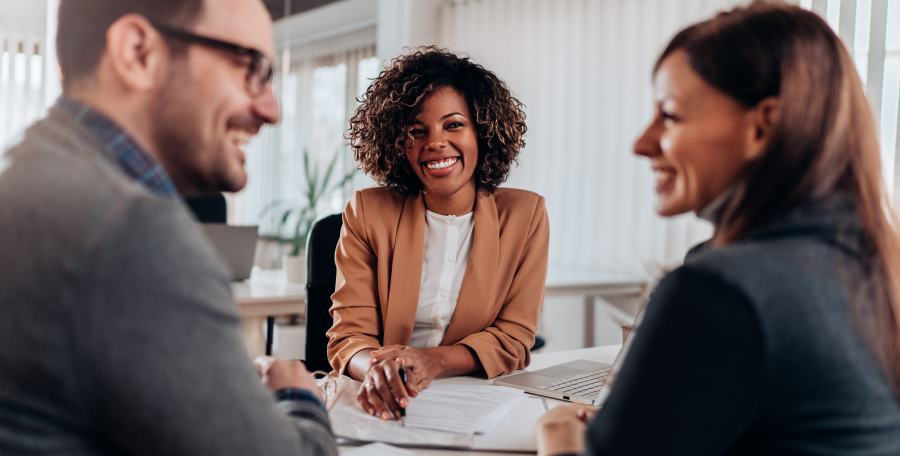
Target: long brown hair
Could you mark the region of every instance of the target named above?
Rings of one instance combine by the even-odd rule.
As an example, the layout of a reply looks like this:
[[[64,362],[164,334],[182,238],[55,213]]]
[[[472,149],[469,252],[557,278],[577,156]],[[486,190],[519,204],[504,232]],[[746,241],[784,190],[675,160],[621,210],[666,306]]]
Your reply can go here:
[[[691,26],[676,35],[658,60],[656,68],[674,51],[684,49],[694,70],[707,82],[747,107],[753,107],[767,97],[777,96],[780,102],[778,116],[765,152],[742,172],[731,198],[717,224],[712,244],[724,246],[776,216],[805,202],[821,200],[830,195],[844,193],[852,196],[867,250],[862,266],[864,277],[863,283],[850,284],[853,310],[860,329],[880,359],[896,392],[900,393],[900,249],[897,218],[890,205],[882,174],[875,122],[851,57],[839,39],[821,17],[795,6],[773,1],[757,1],[749,5],[719,14],[711,19]]]

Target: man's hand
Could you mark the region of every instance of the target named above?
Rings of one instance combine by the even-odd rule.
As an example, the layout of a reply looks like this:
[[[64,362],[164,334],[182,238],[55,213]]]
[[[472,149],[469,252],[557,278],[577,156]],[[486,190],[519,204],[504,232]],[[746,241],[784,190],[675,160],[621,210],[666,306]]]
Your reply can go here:
[[[307,370],[302,362],[298,361],[285,361],[269,356],[259,356],[254,361],[254,365],[261,377],[262,383],[274,392],[284,388],[298,388],[307,390],[311,392],[324,403],[325,399],[324,392],[319,388],[313,375]]]
[[[534,432],[539,456],[551,456],[561,454],[580,454],[584,451],[585,434],[587,430],[587,422],[596,414],[596,409],[579,404],[569,404],[558,406],[547,412],[537,420],[534,426]]]

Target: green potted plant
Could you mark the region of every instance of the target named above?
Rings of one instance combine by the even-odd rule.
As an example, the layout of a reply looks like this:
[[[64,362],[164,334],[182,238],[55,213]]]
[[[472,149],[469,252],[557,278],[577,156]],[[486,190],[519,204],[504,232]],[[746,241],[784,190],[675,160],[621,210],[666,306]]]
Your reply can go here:
[[[282,244],[290,244],[290,248],[287,254],[282,257],[282,263],[287,275],[288,281],[295,283],[304,283],[306,278],[306,268],[304,252],[306,241],[313,224],[318,217],[318,213],[323,197],[330,196],[335,191],[344,187],[355,174],[355,170],[344,175],[336,182],[332,184],[332,177],[337,160],[337,153],[333,156],[324,173],[320,175],[320,169],[314,161],[311,166],[308,150],[304,150],[302,155],[305,178],[305,185],[302,189],[303,200],[277,200],[270,203],[261,211],[260,219],[264,220],[266,216],[276,216],[276,232]],[[285,236],[286,231],[291,234]]]

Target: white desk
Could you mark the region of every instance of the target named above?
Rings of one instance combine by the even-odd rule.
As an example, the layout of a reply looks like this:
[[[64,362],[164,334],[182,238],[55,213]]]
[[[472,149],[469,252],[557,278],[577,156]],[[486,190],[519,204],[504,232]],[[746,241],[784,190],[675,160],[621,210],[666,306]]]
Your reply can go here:
[[[241,333],[251,358],[264,354],[265,350],[265,335],[263,329],[266,316],[299,315],[303,316],[305,312],[305,284],[288,283],[283,270],[266,270],[254,269],[249,280],[231,283],[232,294],[236,304],[238,312],[242,316]]]
[[[594,330],[596,298],[600,298],[615,305],[617,301],[624,299],[634,301],[631,307],[638,302],[648,283],[646,279],[638,276],[594,270],[587,268],[559,267],[550,267],[548,273],[545,296],[552,297],[580,295],[584,297],[583,310],[583,328],[584,334],[583,347],[594,347]],[[637,307],[623,310],[632,315],[637,315]]]
[[[305,284],[288,284],[283,270],[263,270],[255,269],[248,281],[232,283],[232,291],[239,313],[243,318],[241,332],[251,358],[264,353],[265,339],[263,324],[267,316],[305,315]],[[546,297],[571,296],[584,296],[583,312],[584,336],[583,346],[594,347],[594,320],[596,298],[612,301],[623,298],[638,299],[647,283],[646,279],[640,277],[581,268],[567,267],[551,267],[548,273],[546,292]]]
[[[527,370],[535,370],[579,359],[584,359],[611,364],[622,346],[618,345],[606,346],[533,355],[531,364]],[[524,432],[533,439],[533,421],[536,417],[533,412],[536,408],[542,408],[541,399],[536,397],[532,397],[506,415],[501,423],[496,426],[492,433],[513,432],[518,435]],[[534,454],[532,453],[503,453],[480,451],[437,450],[427,449],[407,449],[421,455],[445,456],[462,454],[476,456],[483,456],[503,454]],[[478,385],[488,384],[492,381],[466,376],[464,377],[442,378],[435,380],[434,384],[463,384]],[[551,408],[565,402],[552,399],[547,399],[548,404]],[[343,446],[339,448],[342,452],[356,447]],[[517,410],[527,410],[527,413],[517,413]]]

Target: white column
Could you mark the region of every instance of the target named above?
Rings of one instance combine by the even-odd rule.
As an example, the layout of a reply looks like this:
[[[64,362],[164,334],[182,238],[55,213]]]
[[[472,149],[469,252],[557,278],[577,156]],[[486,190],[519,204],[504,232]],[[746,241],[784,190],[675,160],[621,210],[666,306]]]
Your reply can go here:
[[[56,38],[59,0],[47,0],[46,23],[46,34],[44,54],[44,101],[45,107],[51,107],[62,92],[61,86],[60,73],[57,57],[57,51],[55,46]]]
[[[894,177],[893,181],[895,201],[900,201],[900,112],[898,112],[896,129],[895,144],[882,144],[882,147],[889,150],[893,147],[895,160],[894,161]]]
[[[888,0],[872,0],[867,74],[866,93],[876,121],[876,125],[881,125],[880,119],[883,87],[885,56],[886,52],[886,39],[888,4]]]
[[[857,0],[840,0],[840,15],[838,31],[840,36],[851,55],[854,56],[855,50],[855,44],[854,42],[855,36]]]
[[[812,5],[811,10],[819,15],[824,18],[827,17],[827,0],[812,0]]]

